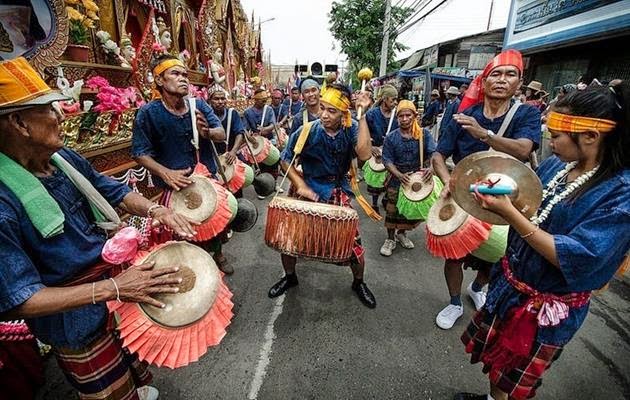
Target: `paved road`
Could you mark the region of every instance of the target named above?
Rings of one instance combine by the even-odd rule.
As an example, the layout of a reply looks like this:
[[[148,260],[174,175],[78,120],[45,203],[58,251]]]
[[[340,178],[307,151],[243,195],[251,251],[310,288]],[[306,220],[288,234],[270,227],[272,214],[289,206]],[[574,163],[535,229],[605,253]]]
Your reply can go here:
[[[227,280],[234,294],[234,318],[225,339],[217,348],[213,348],[197,363],[179,370],[154,370],[155,382],[163,399],[448,399],[461,389],[483,393],[487,388],[487,381],[479,365],[470,365],[459,338],[472,314],[472,302],[465,298],[465,314],[451,331],[441,331],[434,323],[435,314],[444,306],[448,298],[441,268],[441,260],[431,257],[423,247],[424,229],[415,230],[409,237],[418,245],[414,250],[396,249],[391,258],[378,255],[385,233],[381,225],[363,218],[361,228],[367,251],[367,282],[377,298],[378,306],[374,311],[363,307],[350,289],[351,273],[347,268],[302,261],[298,267],[300,285],[279,299],[271,300],[266,295],[268,289],[282,274],[278,254],[266,247],[262,240],[265,218],[262,214],[257,225],[250,233],[236,235],[226,247],[227,258],[235,265],[236,273]],[[585,325],[549,372],[539,393],[539,399],[630,399],[630,287],[627,281],[614,281],[608,291],[595,298]],[[39,399],[74,399],[53,359],[47,365],[48,382]],[[254,200],[251,188],[246,193],[264,214],[265,202]],[[465,284],[473,278],[467,273]]]

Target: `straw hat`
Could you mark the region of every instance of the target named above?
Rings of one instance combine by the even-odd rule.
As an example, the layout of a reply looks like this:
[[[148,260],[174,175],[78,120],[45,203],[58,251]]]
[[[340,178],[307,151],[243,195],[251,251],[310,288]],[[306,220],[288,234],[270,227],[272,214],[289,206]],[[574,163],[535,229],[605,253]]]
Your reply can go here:
[[[440,94],[438,90],[437,89],[433,89],[431,92],[431,96],[439,96]]]
[[[22,110],[37,106],[49,104],[56,101],[69,100],[71,98],[51,89],[43,80],[27,61],[24,57],[20,57],[16,59],[0,62],[0,116],[12,112]]]
[[[542,83],[537,81],[531,81],[526,87],[534,91],[534,93],[543,92],[544,92]]]
[[[451,86],[447,89],[446,94],[456,95],[456,96],[460,94],[459,90],[458,88],[454,86]]]

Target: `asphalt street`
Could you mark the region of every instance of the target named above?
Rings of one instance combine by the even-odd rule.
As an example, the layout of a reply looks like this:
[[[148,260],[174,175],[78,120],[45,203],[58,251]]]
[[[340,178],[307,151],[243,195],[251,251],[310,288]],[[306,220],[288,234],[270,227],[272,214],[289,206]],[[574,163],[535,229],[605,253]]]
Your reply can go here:
[[[382,224],[373,222],[362,214],[361,231],[367,259],[366,281],[376,297],[379,306],[373,310],[363,307],[350,288],[352,277],[348,268],[312,262],[298,262],[299,286],[277,299],[268,299],[266,290],[282,276],[279,255],[263,243],[266,202],[256,199],[252,188],[244,194],[259,207],[260,216],[256,227],[247,233],[236,234],[225,247],[227,258],[235,267],[235,274],[226,279],[234,295],[234,318],[222,343],[208,352],[199,362],[177,370],[153,368],[155,386],[161,391],[160,399],[258,399],[263,400],[298,399],[450,399],[457,391],[487,392],[487,380],[479,364],[471,365],[459,339],[473,312],[472,302],[464,295],[465,314],[450,331],[443,331],[434,324],[435,316],[449,300],[442,272],[442,260],[430,256],[424,246],[424,224],[408,236],[417,244],[414,250],[406,250],[398,247],[389,259],[378,254],[386,233]],[[581,330],[547,374],[537,397],[541,399],[630,399],[630,285],[628,280],[614,280],[608,290],[593,298],[590,314]],[[47,362],[47,382],[38,399],[74,399],[75,395],[64,379],[53,358]],[[465,285],[472,280],[472,273],[466,273]]]

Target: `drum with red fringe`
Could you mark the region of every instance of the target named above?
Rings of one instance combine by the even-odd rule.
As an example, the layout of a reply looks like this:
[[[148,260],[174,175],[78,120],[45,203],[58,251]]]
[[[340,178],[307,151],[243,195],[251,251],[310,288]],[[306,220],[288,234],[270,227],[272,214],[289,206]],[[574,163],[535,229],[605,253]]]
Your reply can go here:
[[[436,203],[432,206],[429,212],[426,223],[426,240],[427,248],[432,255],[448,259],[460,259],[478,249],[490,236],[490,232],[492,225],[477,219],[471,216],[455,203],[452,198],[444,199],[440,197]]]
[[[266,138],[262,136],[246,136],[246,140],[248,140],[249,146],[245,143],[240,150],[240,153],[242,156],[248,163],[253,164],[255,159],[255,163],[263,163],[271,153],[274,147],[271,141]]]
[[[196,361],[212,346],[218,345],[224,336],[233,316],[231,299],[232,294],[222,280],[223,275],[218,269],[212,257],[196,245],[185,242],[168,242],[156,246],[148,251],[138,253],[133,262],[134,266],[153,261],[155,269],[177,266],[180,270],[173,275],[182,279],[178,293],[170,294],[162,294],[153,296],[167,306],[163,308],[158,308],[147,304],[108,302],[108,309],[119,316],[118,330],[124,346],[130,351],[137,354],[139,359],[160,367],[178,368]]]
[[[285,128],[278,128],[277,133],[277,146],[279,150],[283,150],[288,140],[288,135]]]
[[[226,155],[222,153],[219,158],[227,182],[226,186],[230,192],[235,193],[244,187],[245,183],[246,183],[247,165],[238,159],[237,158],[233,164],[228,164],[226,161]],[[219,182],[223,183],[223,177],[220,173],[218,176]]]
[[[201,225],[194,226],[197,233],[192,239],[194,241],[205,241],[213,238],[222,232],[227,226],[232,215],[228,202],[228,191],[217,181],[204,175],[193,173],[190,177],[193,183],[178,191],[170,191],[165,193],[162,203],[176,212]]]
[[[268,208],[265,232],[265,241],[267,245],[283,254],[314,259],[326,262],[337,263],[349,260],[352,256],[359,220],[357,212],[350,208],[327,204],[305,201],[284,197],[276,197],[270,201]]]

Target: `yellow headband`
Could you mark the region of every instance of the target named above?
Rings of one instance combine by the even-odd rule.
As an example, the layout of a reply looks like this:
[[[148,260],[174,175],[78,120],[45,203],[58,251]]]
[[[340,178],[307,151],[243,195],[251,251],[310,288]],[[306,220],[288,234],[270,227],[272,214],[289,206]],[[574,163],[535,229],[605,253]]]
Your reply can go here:
[[[549,113],[547,121],[547,127],[552,130],[561,132],[574,133],[583,133],[588,131],[595,130],[601,133],[608,133],[614,130],[617,124],[616,122],[611,120],[569,115],[553,111]]]
[[[339,110],[344,114],[344,118],[342,121],[342,125],[347,128],[351,126],[352,122],[351,115],[349,110],[350,106],[350,101],[339,89],[327,87],[325,91],[322,93],[320,101],[329,104],[335,108]]]
[[[253,99],[260,100],[265,100],[269,97],[267,92],[265,91],[263,91],[256,94],[254,94]]]
[[[153,77],[157,76],[161,74],[170,68],[177,66],[179,66],[183,68],[186,68],[182,61],[178,59],[168,59],[158,64],[153,70]]]

